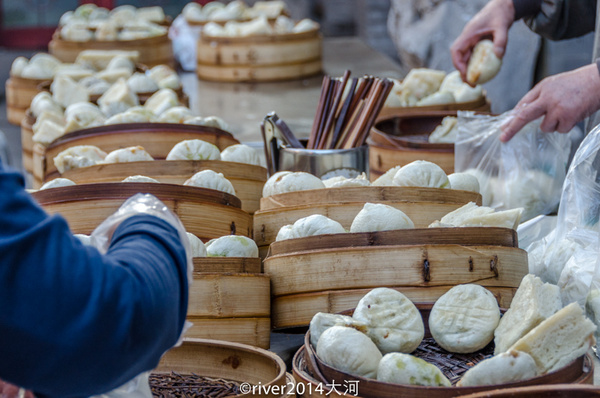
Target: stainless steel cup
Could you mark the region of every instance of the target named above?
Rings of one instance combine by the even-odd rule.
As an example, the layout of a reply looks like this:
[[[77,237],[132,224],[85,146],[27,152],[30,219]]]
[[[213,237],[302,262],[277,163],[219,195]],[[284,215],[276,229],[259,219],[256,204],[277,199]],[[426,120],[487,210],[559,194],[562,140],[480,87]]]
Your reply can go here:
[[[345,149],[325,149],[319,150],[299,148],[294,148],[283,146],[279,148],[278,165],[278,171],[286,170],[293,171],[302,171],[310,173],[320,178],[326,176],[327,178],[341,175],[349,178],[353,178],[364,172],[368,178],[369,173],[368,146],[365,145],[357,148]]]

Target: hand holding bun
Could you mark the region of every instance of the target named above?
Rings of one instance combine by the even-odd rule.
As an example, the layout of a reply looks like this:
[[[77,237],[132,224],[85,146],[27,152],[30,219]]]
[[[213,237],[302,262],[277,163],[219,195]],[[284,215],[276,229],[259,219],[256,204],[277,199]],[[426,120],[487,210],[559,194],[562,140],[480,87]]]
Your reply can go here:
[[[492,41],[488,40],[483,40],[475,45],[467,67],[467,82],[472,85],[481,84],[488,82],[496,76],[500,69],[502,62],[500,58],[498,58],[494,52],[494,45]]]

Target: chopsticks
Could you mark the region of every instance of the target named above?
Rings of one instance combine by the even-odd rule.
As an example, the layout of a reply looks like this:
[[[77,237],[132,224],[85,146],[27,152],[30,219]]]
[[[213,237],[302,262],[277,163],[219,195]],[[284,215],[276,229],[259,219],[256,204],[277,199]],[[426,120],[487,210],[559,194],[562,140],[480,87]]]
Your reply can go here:
[[[307,146],[308,149],[347,149],[364,145],[369,132],[387,97],[393,86],[393,82],[388,79],[381,79],[370,76],[365,76],[359,79],[350,79],[350,72],[348,69],[340,80],[325,76],[323,80],[318,106]]]

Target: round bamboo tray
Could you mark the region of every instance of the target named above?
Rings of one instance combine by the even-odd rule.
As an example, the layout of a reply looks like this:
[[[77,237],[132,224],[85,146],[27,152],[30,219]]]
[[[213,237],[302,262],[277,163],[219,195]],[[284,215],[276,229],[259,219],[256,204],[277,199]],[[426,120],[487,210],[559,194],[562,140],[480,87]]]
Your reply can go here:
[[[481,195],[473,192],[457,190],[411,187],[369,187],[330,188],[326,189],[291,192],[272,196],[261,199],[260,208],[254,215],[254,239],[263,253],[268,249],[268,245],[274,242],[280,228],[285,225],[293,223],[301,218],[316,214],[321,214],[340,222],[344,228],[349,229],[353,220],[367,202],[374,203],[383,203],[402,210],[414,223],[417,228],[425,227],[452,211],[472,201],[481,204]]]
[[[83,183],[118,182],[131,175],[144,175],[155,179],[163,183],[176,184],[182,184],[194,174],[202,170],[209,169],[223,174],[232,184],[236,192],[236,196],[242,201],[242,209],[252,214],[258,209],[263,187],[267,179],[267,173],[264,167],[240,163],[211,160],[193,161],[177,160],[179,161],[155,160],[149,161],[95,165],[89,167],[66,171],[61,175],[56,171],[45,177],[45,181],[59,176],[70,179],[78,184]]]
[[[404,385],[382,382],[372,379],[348,374],[333,368],[319,359],[310,343],[309,334],[307,332],[304,345],[294,358],[293,365],[295,374],[302,375],[309,375],[318,382],[326,384],[332,381],[346,385],[357,382],[358,395],[364,398],[381,398],[410,396],[416,398],[448,398],[496,390],[504,388],[509,388],[546,385],[566,383],[575,384],[591,384],[593,380],[594,368],[593,360],[589,354],[582,356],[563,368],[553,372],[522,381],[499,385],[464,387],[433,387]],[[425,324],[425,338],[431,338],[428,327],[428,321],[431,305],[423,305],[417,304]],[[298,357],[304,353],[304,364]],[[439,353],[440,358],[445,355],[443,351]],[[353,311],[347,311],[346,314],[350,315]],[[476,395],[482,397],[487,395]]]
[[[535,386],[521,387],[506,389],[502,389],[472,394],[464,396],[466,398],[549,398],[587,398],[600,397],[600,387],[588,385],[570,384],[558,384],[546,386]]]
[[[139,62],[150,67],[162,64],[170,65],[171,67],[175,66],[173,55],[172,45],[167,33],[159,36],[134,40],[96,41],[77,42],[64,40],[60,38],[60,32],[58,29],[54,34],[48,46],[50,53],[63,62],[73,63],[76,59],[78,54],[85,50],[112,50],[135,51],[139,52]]]
[[[428,138],[431,132],[441,123],[443,118],[447,116],[456,116],[456,111],[430,111],[385,118],[380,118],[372,130],[368,139],[369,149],[369,162],[371,179],[375,179],[394,166],[407,164],[416,160],[426,160],[437,164],[448,174],[454,173],[454,144],[448,143],[429,143]]]
[[[528,272],[527,253],[517,247],[517,236],[515,230],[500,228],[480,228],[448,228],[414,229],[364,233],[324,235],[274,242],[270,248],[270,255],[264,261],[264,269],[271,277],[273,328],[288,328],[308,325],[314,314],[318,312],[327,312],[340,303],[354,307],[366,290],[378,287],[391,287],[407,294],[411,299],[429,302],[433,302],[455,284],[477,283],[489,289],[499,298],[503,305],[509,306],[513,296],[522,279]]]
[[[25,116],[27,110],[30,106],[32,99],[42,90],[38,87],[44,83],[49,83],[49,79],[29,79],[11,75],[5,85],[5,89],[7,112],[7,118],[10,124],[20,125],[22,120]]]
[[[469,110],[483,112],[489,112],[491,109],[491,105],[485,96],[483,96],[475,100],[466,102],[425,106],[405,107],[383,107],[378,117],[378,120],[396,116],[401,116],[431,111],[450,111]]]
[[[153,373],[169,373],[173,371],[182,374],[196,374],[202,376],[232,380],[242,383],[246,382],[252,385],[259,385],[263,387],[260,392],[241,394],[235,397],[284,397],[289,395],[280,392],[292,387],[294,382],[287,377],[285,364],[281,358],[269,351],[244,344],[226,342],[217,340],[197,339],[185,339],[181,346],[173,348],[165,353],[157,367]]]
[[[58,173],[53,160],[59,153],[68,148],[79,145],[94,145],[107,152],[131,146],[142,145],[149,154],[155,159],[164,160],[174,145],[184,140],[199,139],[212,143],[222,150],[227,147],[239,143],[231,133],[212,127],[163,123],[129,123],[103,126],[80,130],[65,135],[56,140],[47,147],[34,143],[33,158],[33,165],[34,187],[38,187],[45,181],[57,177]]]
[[[205,35],[201,35],[197,48],[197,74],[200,79],[229,82],[258,82],[288,80],[302,78],[320,73],[322,69],[322,38],[318,28],[308,32],[273,35],[265,35],[242,37],[212,37]]]
[[[50,214],[59,213],[66,219],[73,233],[89,234],[103,221],[117,210],[126,199],[140,192],[152,194],[159,198],[172,211],[179,217],[187,231],[195,235],[204,241],[230,234],[236,234],[250,237],[252,232],[251,216],[241,209],[241,204],[238,198],[227,193],[209,189],[169,184],[141,183],[100,183],[69,186],[34,192],[33,197]]]

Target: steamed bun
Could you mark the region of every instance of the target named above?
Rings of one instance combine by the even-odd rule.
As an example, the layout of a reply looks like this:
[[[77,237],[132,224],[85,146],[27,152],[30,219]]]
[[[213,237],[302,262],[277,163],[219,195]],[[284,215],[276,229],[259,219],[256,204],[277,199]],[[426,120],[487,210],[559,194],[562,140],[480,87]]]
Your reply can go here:
[[[232,195],[237,195],[234,188],[230,181],[225,178],[222,173],[218,173],[212,170],[204,170],[195,174],[186,181],[185,181],[184,185],[218,190],[224,192],[228,193]]]
[[[446,174],[438,165],[427,161],[418,160],[404,166],[393,176],[393,184],[397,186],[414,187],[449,188],[450,188],[450,183]]]
[[[367,330],[367,325],[349,316],[337,314],[333,314],[318,312],[311,320],[309,328],[310,334],[310,341],[313,346],[317,348],[318,341],[324,331],[334,326],[344,326],[351,327],[365,333]]]
[[[54,188],[76,185],[76,183],[69,179],[65,178],[57,178],[43,184],[38,190],[42,190]]]
[[[475,45],[467,67],[467,81],[472,84],[482,84],[487,82],[494,78],[499,71],[502,63],[501,59],[497,57],[493,50],[495,46],[491,40],[483,40]]]
[[[448,176],[449,182],[452,189],[469,191],[479,193],[480,189],[479,182],[476,177],[471,174],[467,173],[453,173]]]
[[[277,173],[270,177],[263,189],[263,197],[266,191],[272,195],[305,190],[320,189],[324,189],[325,187],[324,183],[317,177],[311,174],[304,172],[291,172],[289,173]]]
[[[370,232],[403,229],[409,229],[414,228],[414,224],[406,214],[400,210],[388,205],[382,204],[366,203],[361,211],[355,217],[350,228],[350,233],[365,232]]]
[[[203,242],[195,235],[188,232],[186,232],[190,245],[191,256],[194,257],[207,257],[207,251],[205,246]]]
[[[259,257],[259,252],[258,247],[254,241],[248,237],[235,235],[228,235],[209,241],[206,245],[207,255],[210,257]]]
[[[221,160],[221,155],[219,149],[214,145],[205,141],[197,139],[190,140],[185,140],[178,143],[173,147],[167,156],[165,160]]]
[[[109,153],[105,158],[103,163],[118,163],[131,162],[146,161],[150,161],[154,160],[152,156],[141,146],[132,146],[134,147],[123,148],[115,150]]]
[[[345,233],[346,231],[340,223],[325,216],[316,214],[298,220],[292,225],[291,238],[297,238],[327,234],[332,234]]]
[[[88,145],[82,145],[80,146],[75,146],[67,149],[59,153],[54,159],[54,163],[57,169],[61,174],[68,170],[91,166],[102,162],[107,155],[105,152],[94,146]]]
[[[247,145],[241,144],[236,144],[238,145],[233,145],[226,148],[221,152],[221,160],[225,161],[243,163],[260,166],[261,162],[260,157],[257,151],[253,148]]]
[[[377,376],[377,380],[383,382],[410,385],[441,387],[450,387],[451,383],[440,369],[420,358],[407,354],[394,352],[386,354],[381,360],[378,367]]]

